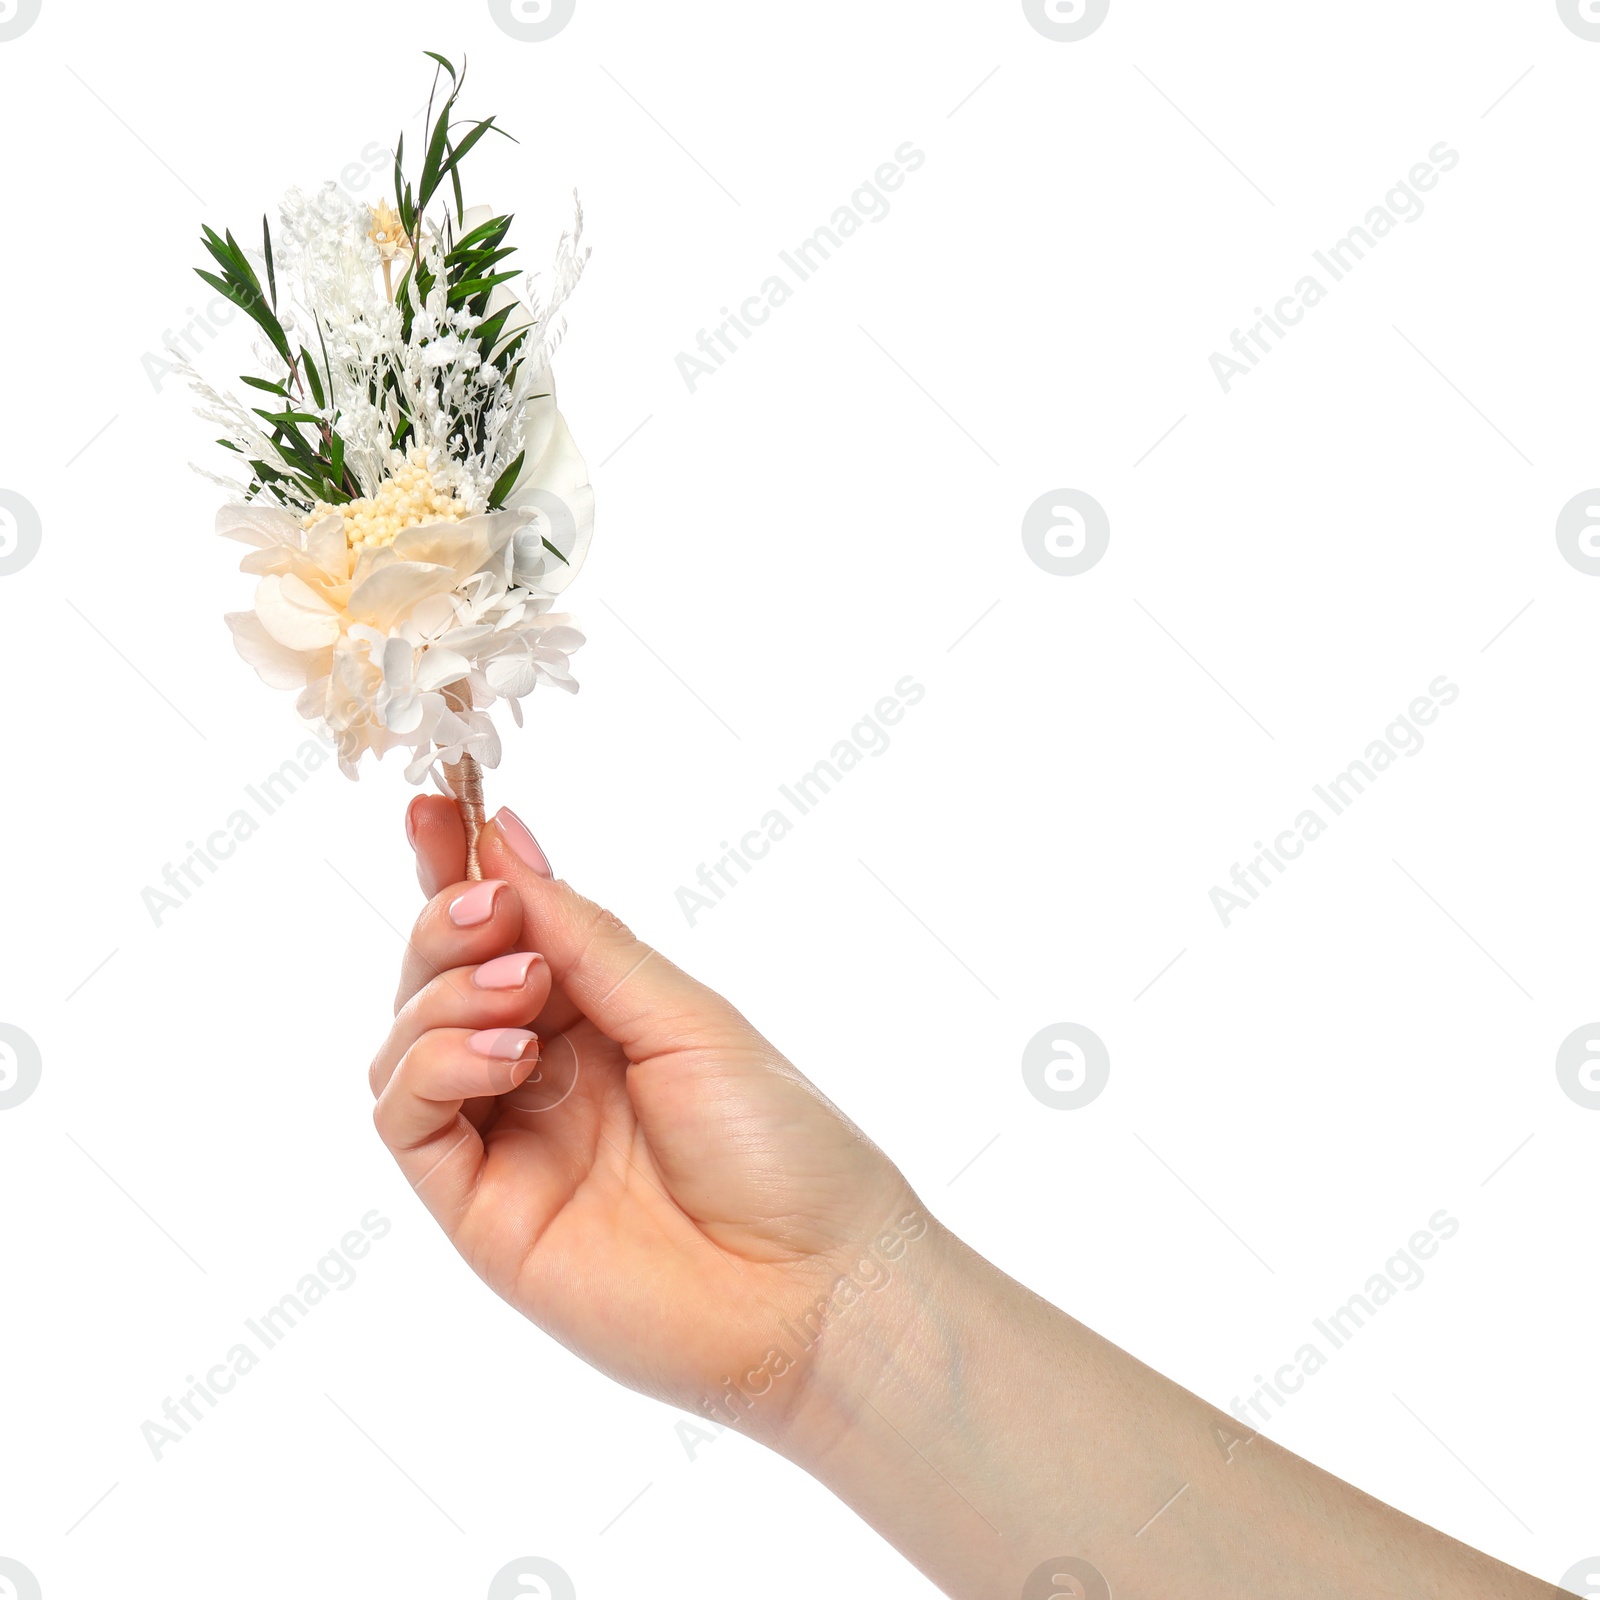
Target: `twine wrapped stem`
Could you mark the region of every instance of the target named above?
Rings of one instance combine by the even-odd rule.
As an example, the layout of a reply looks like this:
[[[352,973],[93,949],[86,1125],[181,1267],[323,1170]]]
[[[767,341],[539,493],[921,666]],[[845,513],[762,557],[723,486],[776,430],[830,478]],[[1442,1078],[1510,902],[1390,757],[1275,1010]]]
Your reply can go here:
[[[476,758],[464,753],[460,762],[445,763],[443,768],[447,784],[458,805],[466,834],[466,875],[469,880],[480,881],[482,876],[477,850],[478,835],[486,820],[482,770]],[[465,679],[444,688],[445,699],[455,711],[465,711],[471,708],[470,686]]]

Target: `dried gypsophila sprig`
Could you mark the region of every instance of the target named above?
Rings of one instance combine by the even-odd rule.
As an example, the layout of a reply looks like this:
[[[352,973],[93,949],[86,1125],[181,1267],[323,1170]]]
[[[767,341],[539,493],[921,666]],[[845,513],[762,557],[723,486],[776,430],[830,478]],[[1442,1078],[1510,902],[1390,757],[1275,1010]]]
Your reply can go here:
[[[243,378],[270,406],[248,406],[186,370],[203,416],[225,430],[219,442],[250,467],[244,479],[215,478],[237,497],[218,514],[218,531],[254,546],[240,566],[259,577],[254,609],[227,617],[240,652],[271,685],[300,689],[298,710],[337,742],[341,769],[354,778],[361,756],[405,747],[412,782],[430,773],[467,806],[479,765],[495,766],[501,749],[488,709],[503,698],[520,726],[520,700],[541,682],[575,691],[568,660],[583,636],[551,607],[587,552],[594,506],[586,469],[556,406],[550,363],[566,327],[559,313],[586,265],[581,207],[560,242],[547,287],[533,282],[524,301],[511,292],[509,217],[461,202],[460,161],[496,124],[487,117],[458,134],[451,118],[465,75],[430,51],[452,84],[437,120],[428,109],[429,148],[415,188],[404,174],[403,135],[396,148],[394,206],[362,207],[330,183],[311,197],[292,190],[281,205],[277,254],[267,218],[254,260],[228,234],[204,233],[216,270],[199,273],[257,323],[266,375]],[[428,215],[447,178],[455,205]]]

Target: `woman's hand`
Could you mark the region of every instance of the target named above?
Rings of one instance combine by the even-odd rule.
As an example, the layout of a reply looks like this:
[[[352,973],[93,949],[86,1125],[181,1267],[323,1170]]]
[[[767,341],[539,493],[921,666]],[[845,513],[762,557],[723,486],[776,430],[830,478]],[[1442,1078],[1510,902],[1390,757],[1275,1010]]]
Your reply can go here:
[[[484,883],[465,883],[463,826],[450,800],[416,799],[407,820],[428,902],[416,924],[401,977],[395,1021],[371,1068],[376,1126],[410,1182],[470,1265],[500,1295],[586,1360],[637,1389],[773,1439],[784,1431],[804,1396],[809,1372],[800,1351],[828,1312],[832,1289],[887,1237],[899,1248],[929,1227],[918,1201],[892,1163],[728,1003],[636,939],[616,918],[552,878],[537,844],[505,811],[479,837]],[[822,963],[795,972],[796,989],[822,996]]]
[[[396,1021],[372,1068],[377,1126],[413,1186],[475,1270],[504,1297],[590,1362],[640,1390],[741,1427],[779,1448],[834,1490],[949,1593],[964,1600],[1189,1596],[1196,1600],[1399,1600],[1446,1593],[1456,1600],[1532,1600],[1553,1591],[1362,1495],[1189,1394],[1008,1279],[928,1218],[894,1166],[727,1003],[641,944],[613,917],[553,880],[536,843],[506,811],[479,839],[486,884],[464,884],[464,835],[453,803],[414,801],[410,820],[427,904],[404,966]],[[796,993],[825,1003],[822,962],[794,973]]]

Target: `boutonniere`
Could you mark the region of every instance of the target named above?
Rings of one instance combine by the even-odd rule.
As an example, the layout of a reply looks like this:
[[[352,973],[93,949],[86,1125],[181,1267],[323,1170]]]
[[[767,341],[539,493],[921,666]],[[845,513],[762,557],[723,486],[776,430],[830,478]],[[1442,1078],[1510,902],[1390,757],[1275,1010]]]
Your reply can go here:
[[[260,371],[241,376],[248,398],[218,392],[189,368],[201,415],[221,428],[235,474],[209,474],[233,496],[217,515],[217,532],[251,546],[240,567],[257,579],[252,608],[226,616],[239,652],[270,686],[298,691],[298,711],[336,744],[341,770],[354,779],[363,756],[405,749],[408,780],[433,779],[462,806],[470,849],[483,816],[481,768],[497,766],[501,745],[491,712],[502,701],[520,727],[523,700],[540,684],[575,692],[569,659],[584,640],[570,618],[552,609],[587,553],[594,515],[587,470],[557,406],[551,362],[566,326],[560,312],[586,265],[580,206],[547,274],[516,291],[510,216],[463,202],[462,162],[485,136],[503,134],[494,118],[456,119],[465,73],[430,51],[445,99],[436,117],[430,97],[421,170],[409,175],[403,137],[395,145],[394,198],[370,207],[330,183],[311,196],[292,190],[281,202],[276,226],[263,216],[259,250],[206,227],[204,280],[249,316],[259,331]]]

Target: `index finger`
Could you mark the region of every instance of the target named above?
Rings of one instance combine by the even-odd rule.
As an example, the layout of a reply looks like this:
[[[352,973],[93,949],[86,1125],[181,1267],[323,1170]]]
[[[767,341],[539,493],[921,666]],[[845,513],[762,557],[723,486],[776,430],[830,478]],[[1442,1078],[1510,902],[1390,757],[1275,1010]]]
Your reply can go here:
[[[451,883],[434,896],[419,916],[408,939],[395,1006],[396,1012],[437,975],[457,968],[474,966],[516,948],[522,931],[523,913],[520,897],[502,880]]]

